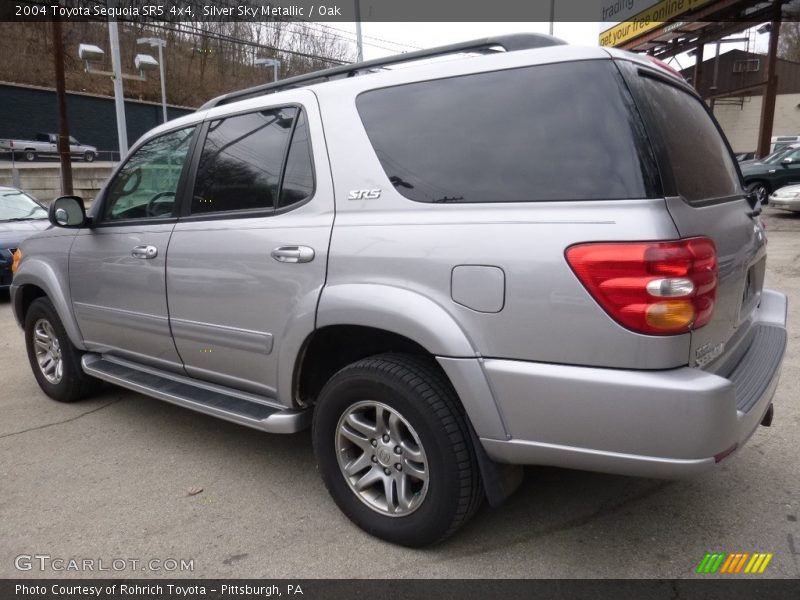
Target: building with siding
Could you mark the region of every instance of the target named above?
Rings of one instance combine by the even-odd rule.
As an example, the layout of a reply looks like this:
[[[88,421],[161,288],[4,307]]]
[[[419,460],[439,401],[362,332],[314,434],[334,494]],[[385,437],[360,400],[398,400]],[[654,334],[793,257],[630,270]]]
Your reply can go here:
[[[31,139],[39,132],[58,132],[58,116],[55,89],[0,82],[0,138]],[[118,153],[118,146],[114,98],[92,94],[67,92],[66,100],[70,134],[83,143],[97,147],[101,154],[100,158],[108,158],[108,153]],[[128,139],[131,144],[143,134],[162,122],[162,104],[125,99],[125,108]],[[168,117],[172,119],[191,113],[194,109],[188,107],[168,106]]]
[[[738,50],[731,50],[719,55],[718,66],[714,57],[703,62],[703,72],[699,92],[710,106],[736,152],[754,151],[757,146],[766,68],[766,55]],[[800,63],[778,58],[776,68],[778,82],[773,130],[773,136],[786,135],[800,135]],[[682,75],[691,83],[694,72],[694,66],[681,70]]]

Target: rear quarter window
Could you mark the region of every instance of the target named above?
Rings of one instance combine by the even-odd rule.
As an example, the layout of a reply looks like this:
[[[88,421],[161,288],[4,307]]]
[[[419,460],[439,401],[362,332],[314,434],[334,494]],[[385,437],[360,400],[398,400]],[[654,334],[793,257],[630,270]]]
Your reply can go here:
[[[638,102],[646,116],[653,142],[669,166],[675,192],[691,203],[699,203],[741,196],[742,192],[735,160],[719,128],[701,100],[677,86],[645,74],[631,76],[636,79],[633,88]]]
[[[659,181],[641,120],[618,72],[610,60],[589,61],[543,65],[421,82],[365,92],[357,98],[357,108],[369,138],[385,173],[398,192],[412,200],[423,202],[520,202],[646,198],[659,195]]]

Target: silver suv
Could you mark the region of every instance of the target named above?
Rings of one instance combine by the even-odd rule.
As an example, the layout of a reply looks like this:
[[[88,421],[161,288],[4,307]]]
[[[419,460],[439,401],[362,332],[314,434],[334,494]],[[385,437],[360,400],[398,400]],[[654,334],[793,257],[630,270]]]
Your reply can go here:
[[[470,42],[311,74],[217,98],[192,115],[169,122],[141,138],[101,192],[86,216],[81,199],[63,196],[50,206],[52,227],[23,243],[11,294],[35,377],[45,393],[58,401],[77,401],[104,380],[178,405],[268,432],[294,433],[310,426],[319,469],[330,494],[346,515],[371,534],[407,546],[442,541],[471,517],[485,497],[495,506],[515,489],[524,465],[547,465],[653,477],[696,474],[724,460],[744,444],[760,423],[768,426],[787,337],[785,295],[763,288],[767,242],[754,200],[746,195],[732,151],[702,101],[682,79],[646,57],[600,48],[573,47],[548,36],[521,35]]]

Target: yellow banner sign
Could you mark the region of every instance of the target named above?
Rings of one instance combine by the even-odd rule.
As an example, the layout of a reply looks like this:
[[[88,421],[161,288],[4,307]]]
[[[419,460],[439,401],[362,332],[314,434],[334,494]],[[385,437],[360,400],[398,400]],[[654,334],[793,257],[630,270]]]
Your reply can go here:
[[[713,0],[662,0],[649,8],[637,14],[626,21],[621,22],[602,32],[599,37],[600,46],[610,46],[615,47],[638,37],[663,25],[667,22],[681,14],[694,10],[712,1]]]

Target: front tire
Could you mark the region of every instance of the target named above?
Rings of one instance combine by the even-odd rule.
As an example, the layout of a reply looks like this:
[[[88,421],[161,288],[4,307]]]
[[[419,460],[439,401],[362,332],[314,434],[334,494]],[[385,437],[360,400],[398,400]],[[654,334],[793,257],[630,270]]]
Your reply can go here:
[[[99,380],[84,373],[81,367],[80,360],[83,353],[73,346],[55,309],[49,299],[42,297],[32,301],[25,318],[25,338],[28,357],[34,375],[41,389],[52,399],[62,402],[74,402],[97,390],[101,384]]]
[[[93,162],[95,159],[95,155],[92,151],[87,151],[84,155],[84,161],[87,162]]]
[[[314,414],[312,434],[318,466],[326,487],[341,510],[356,524],[369,533],[390,542],[415,547],[432,544],[449,537],[474,514],[484,497],[479,472],[464,412],[451,385],[432,360],[409,355],[385,354],[364,359],[345,367],[330,379],[321,392]]]

